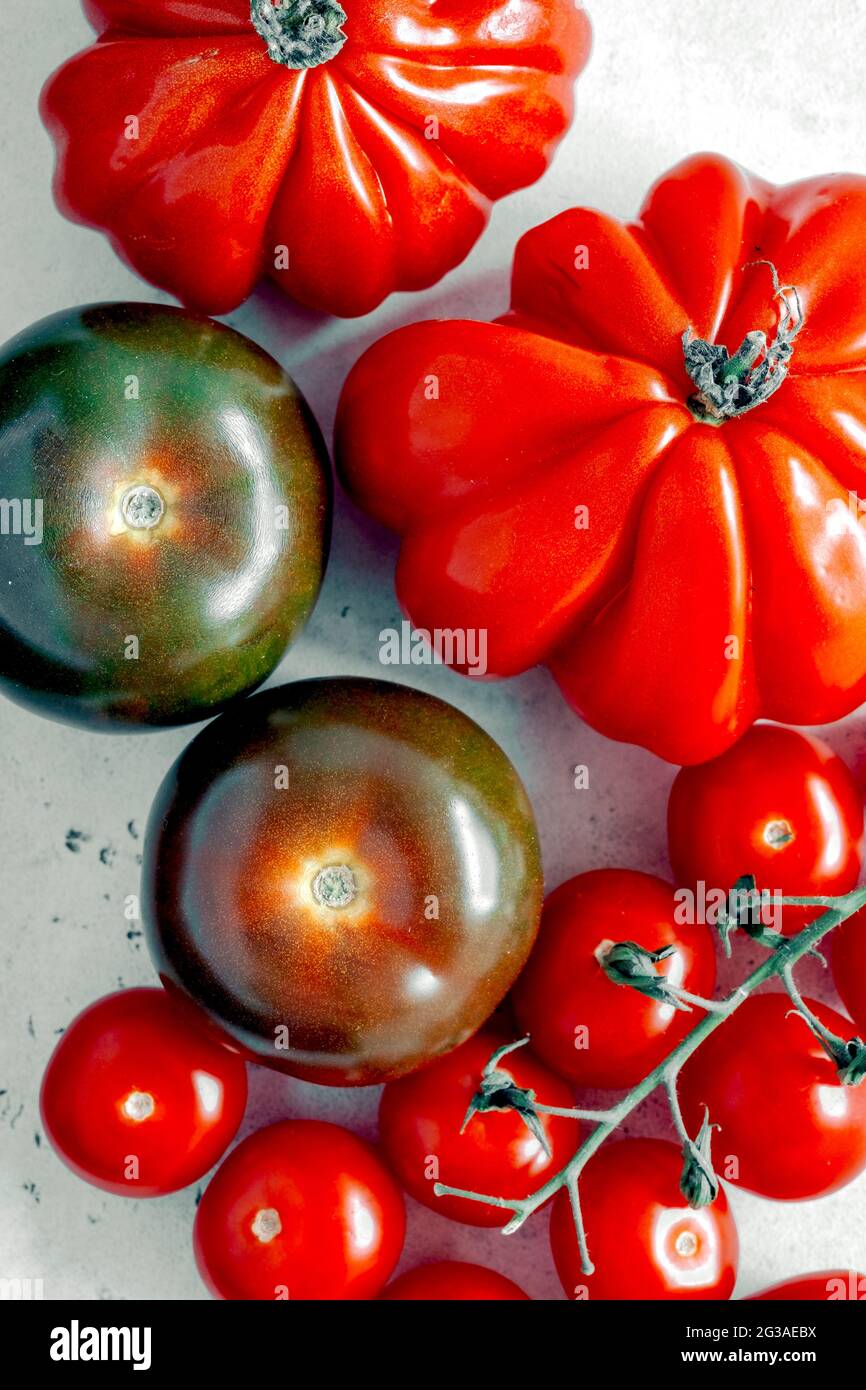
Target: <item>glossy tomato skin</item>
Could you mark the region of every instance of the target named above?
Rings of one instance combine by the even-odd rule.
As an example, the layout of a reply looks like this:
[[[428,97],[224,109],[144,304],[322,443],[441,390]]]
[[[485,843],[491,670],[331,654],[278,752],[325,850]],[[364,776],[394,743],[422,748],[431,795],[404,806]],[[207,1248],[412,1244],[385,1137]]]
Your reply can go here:
[[[296,1120],[274,1124],[249,1136],[228,1156],[205,1191],[195,1216],[194,1249],[200,1274],[214,1296],[226,1300],[354,1300],[374,1298],[381,1292],[400,1258],[405,1231],[405,1211],[401,1192],[373,1149],[346,1130],[328,1123]]]
[[[713,1142],[714,1163],[719,1174],[758,1194],[778,1200],[797,1200],[820,1196],[844,1186],[866,1168],[866,1089],[841,1084],[835,1066],[801,1017],[791,1013],[793,1007],[787,995],[767,994],[750,997],[703,1044],[685,1065],[680,1076],[680,1097],[687,1126],[695,1133],[707,1105],[711,1121],[721,1127]],[[826,1027],[845,1041],[854,1035],[853,1023],[829,1007],[809,1000],[805,1001]]]
[[[862,909],[834,930],[830,938],[831,963],[835,985],[842,1001],[854,1020],[861,1036],[866,1035],[866,910]]]
[[[330,526],[330,466],[317,427],[296,387],[272,358],[235,331],[201,317],[158,305],[114,303],[61,311],[26,330],[0,351],[0,475],[5,498],[40,499],[43,535],[9,535],[0,550],[0,684],[7,695],[44,715],[101,730],[124,731],[205,719],[264,681],[303,626],[314,604],[323,573]],[[154,505],[155,524],[124,509],[141,488]]]
[[[442,701],[412,689],[378,681],[344,678],[304,682],[260,694],[198,735],[166,778],[154,804],[145,842],[143,908],[152,953],[163,980],[192,997],[254,1060],[324,1084],[366,1084],[389,1080],[453,1049],[477,1030],[503,997],[529,953],[537,929],[543,885],[532,807],[506,754],[472,721]],[[336,907],[322,900],[322,872],[347,878],[349,900]]]
[[[627,1139],[604,1145],[589,1161],[580,1179],[580,1193],[590,1257],[596,1271],[591,1276],[583,1275],[568,1194],[563,1190],[558,1193],[551,1208],[550,1240],[557,1271],[568,1298],[580,1300],[729,1300],[736,1280],[739,1246],[735,1223],[723,1189],[712,1206],[692,1211],[679,1191],[683,1155],[677,1145],[661,1139]]]
[[[504,1197],[526,1197],[562,1168],[578,1147],[579,1129],[577,1121],[562,1117],[540,1116],[550,1155],[514,1111],[477,1112],[461,1134],[468,1107],[479,1087],[484,1066],[504,1039],[485,1030],[442,1059],[385,1087],[379,1110],[380,1139],[391,1167],[407,1192],[430,1209],[455,1220],[482,1227],[504,1226],[513,1213],[452,1197],[433,1195],[434,1182]],[[573,1107],[575,1102],[569,1087],[543,1067],[525,1048],[503,1057],[497,1067],[521,1089],[532,1090],[540,1103],[561,1108]]]
[[[777,189],[719,156],[700,154],[685,160],[654,185],[635,224],[627,226],[592,209],[567,210],[523,237],[515,254],[510,313],[496,324],[433,321],[397,330],[369,349],[349,375],[337,415],[337,462],[344,483],[358,504],[404,537],[397,572],[397,597],[419,629],[484,628],[488,635],[487,675],[507,676],[546,662],[575,710],[608,737],[638,743],[676,764],[696,764],[722,753],[759,717],[795,724],[827,723],[848,713],[866,698],[866,542],[848,494],[862,488],[866,421],[866,282],[861,251],[866,179],[850,175],[824,176]],[[770,400],[717,427],[696,419],[688,404],[696,389],[684,370],[683,333],[736,350],[751,330],[775,338],[780,311],[769,269],[754,258],[771,258],[783,283],[796,285],[805,314],[785,379]],[[675,281],[659,267],[677,265]]]
[[[138,273],[197,309],[223,314],[237,306],[264,275],[313,309],[350,316],[367,313],[392,291],[424,289],[464,258],[486,225],[492,201],[540,178],[572,118],[574,80],[587,61],[591,40],[589,20],[574,0],[509,0],[507,19],[498,0],[442,7],[401,0],[353,0],[343,16],[343,45],[304,72],[272,57],[247,0],[86,0],[85,9],[101,40],[60,67],[43,91],[42,116],[58,148],[55,197],[66,216],[107,231],[114,246]],[[329,0],[315,0],[313,12],[325,19],[338,8]],[[289,24],[291,6],[270,23]]]
[[[48,1063],[41,1088],[40,1103],[43,1128],[55,1151],[77,1176],[111,1193],[134,1198],[155,1197],[184,1188],[202,1177],[224,1153],[241,1123],[247,1098],[246,1070],[242,1059],[212,1039],[160,989],[135,988],[109,995],[87,1008],[65,1030]]]
[[[861,1301],[866,1299],[866,1276],[851,1270],[831,1270],[797,1276],[752,1295],[745,1301]]]
[[[381,1301],[530,1301],[529,1296],[512,1281],[495,1271],[473,1264],[455,1261],[444,1261],[422,1266],[401,1276],[390,1285],[381,1296]]]
[[[863,799],[845,763],[823,741],[780,726],[757,724],[728,751],[702,766],[681,769],[674,780],[668,804],[668,837],[671,862],[678,883],[692,887],[699,882],[726,893],[744,873],[754,875],[758,889],[787,896],[835,896],[848,892],[857,884],[863,857]],[[766,921],[789,933],[798,930],[820,910],[789,907],[773,908]]]
[[[594,953],[604,943],[633,941],[651,952],[673,945],[676,952],[657,966],[659,973],[701,997],[711,997],[715,980],[715,954],[710,932],[704,924],[687,925],[676,922],[677,905],[671,885],[651,875],[631,870],[607,869],[580,874],[564,883],[546,898],[538,942],[511,995],[521,1028],[530,1035],[534,1052],[553,1070],[581,1086],[615,1088],[633,1085],[659,1063],[694,1025],[694,1014],[672,1008],[608,979]]]

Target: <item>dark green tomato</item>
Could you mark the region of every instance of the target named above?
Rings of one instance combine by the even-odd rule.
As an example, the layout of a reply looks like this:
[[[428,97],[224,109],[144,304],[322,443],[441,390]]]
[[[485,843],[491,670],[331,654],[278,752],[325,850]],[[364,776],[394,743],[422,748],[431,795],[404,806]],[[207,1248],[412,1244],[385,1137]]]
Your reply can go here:
[[[319,431],[296,387],[272,358],[245,337],[206,318],[154,304],[103,304],[61,312],[29,328],[0,351],[0,680],[9,696],[47,716],[99,728],[169,725],[208,717],[267,678],[308,617],[320,587],[328,542],[330,473]]]
[[[454,1048],[476,1031],[509,989],[529,954],[537,930],[543,886],[532,808],[513,766],[498,745],[468,717],[438,699],[404,686],[344,677],[304,682],[262,693],[208,726],[189,745],[163,783],[150,818],[145,846],[143,900],[151,951],[164,983],[194,999],[252,1060],[324,1084],[367,1084],[393,1079]]]

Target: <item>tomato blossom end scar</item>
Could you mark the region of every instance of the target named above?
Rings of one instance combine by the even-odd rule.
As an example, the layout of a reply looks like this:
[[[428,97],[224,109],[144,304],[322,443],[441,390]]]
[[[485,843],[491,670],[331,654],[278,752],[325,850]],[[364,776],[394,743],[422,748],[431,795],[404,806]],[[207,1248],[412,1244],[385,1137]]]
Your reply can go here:
[[[354,873],[349,866],[342,864],[324,866],[313,879],[311,889],[314,899],[320,906],[336,909],[347,908],[357,896],[358,888]]]
[[[150,1118],[154,1113],[156,1107],[153,1096],[148,1093],[133,1091],[125,1099],[122,1109],[127,1118],[137,1122]]]
[[[122,496],[120,503],[121,514],[127,527],[133,530],[150,530],[157,526],[165,513],[165,502],[158,490],[149,484],[137,484],[127,489]]]
[[[258,1209],[251,1225],[252,1233],[261,1244],[268,1244],[281,1233],[282,1226],[279,1214],[274,1208]]]

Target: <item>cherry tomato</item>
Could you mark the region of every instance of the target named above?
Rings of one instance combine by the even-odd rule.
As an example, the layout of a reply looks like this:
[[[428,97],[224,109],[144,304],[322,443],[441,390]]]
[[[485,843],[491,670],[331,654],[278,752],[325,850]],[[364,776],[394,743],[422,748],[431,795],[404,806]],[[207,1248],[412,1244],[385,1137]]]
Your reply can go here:
[[[712,937],[706,925],[679,925],[674,917],[677,907],[672,887],[655,877],[631,870],[611,869],[583,873],[560,886],[546,899],[538,942],[513,992],[516,1013],[538,1056],[558,1073],[582,1085],[594,1087],[624,1087],[638,1083],[695,1024],[694,1014],[675,1009],[671,1004],[656,1001],[607,978],[596,954],[605,943],[632,941],[651,951],[674,945],[675,953],[657,965],[658,972],[671,982],[705,998],[712,993],[715,979],[715,957]]]
[[[484,1031],[440,1061],[385,1087],[379,1113],[380,1137],[391,1167],[409,1193],[427,1207],[453,1219],[477,1226],[492,1227],[505,1225],[513,1213],[460,1198],[434,1196],[434,1181],[504,1197],[526,1197],[563,1166],[578,1146],[578,1121],[560,1117],[538,1116],[550,1153],[513,1110],[476,1113],[460,1133],[469,1105],[479,1087],[484,1066],[503,1039]],[[539,1102],[564,1109],[575,1104],[570,1088],[540,1065],[524,1048],[504,1056],[496,1068],[521,1088],[534,1091]]]
[[[580,1178],[580,1195],[590,1257],[596,1271],[590,1276],[583,1274],[569,1197],[565,1189],[556,1194],[551,1213],[550,1239],[555,1263],[566,1294],[574,1299],[617,1300],[729,1299],[735,1283],[739,1248],[735,1223],[723,1190],[711,1206],[692,1211],[678,1189],[683,1163],[680,1147],[667,1141],[641,1138],[618,1141],[603,1146],[590,1160]]]
[[[194,1252],[202,1278],[216,1297],[229,1300],[322,1300],[373,1299],[381,1292],[399,1260],[405,1234],[405,1214],[402,1193],[373,1150],[349,1132],[333,1124],[301,1120],[276,1123],[249,1136],[224,1161],[206,1190],[197,1210],[194,1229]]]
[[[136,988],[109,995],[90,1006],[69,1025],[54,1050],[44,1074],[40,1100],[43,1127],[56,1152],[79,1177],[112,1193],[136,1198],[157,1196],[186,1187],[203,1176],[220,1158],[237,1131],[246,1105],[247,1086],[244,1062],[189,1021],[189,1016],[160,989]]]
[[[692,1132],[697,1129],[707,1105],[710,1120],[721,1127],[712,1144],[717,1173],[761,1195],[782,1200],[807,1199],[837,1190],[866,1168],[866,1085],[846,1086],[838,1079],[836,1067],[802,1018],[794,1013],[788,995],[766,994],[748,998],[703,1044],[685,1065],[680,1077],[680,1096],[685,1119]],[[850,1021],[825,1005],[805,1000],[822,1023],[846,1041],[855,1031]]]
[[[866,1276],[851,1270],[833,1270],[797,1276],[752,1295],[745,1301],[866,1301]]]
[[[840,998],[856,1023],[860,1036],[866,1034],[866,908],[848,919],[833,931],[829,939],[830,943],[833,976]]]
[[[18,502],[21,534],[6,536],[0,549],[0,682],[9,697],[46,716],[104,730],[177,724],[209,718],[268,677],[312,611],[323,574],[330,525],[330,468],[318,429],[295,385],[268,353],[226,326],[161,305],[115,303],[62,311],[28,328],[0,351],[0,492]]]
[[[838,895],[855,887],[862,863],[864,819],[862,798],[846,764],[818,739],[780,726],[762,724],[754,726],[729,750],[706,764],[682,769],[674,780],[668,806],[669,854],[678,883],[691,887],[701,881],[709,888],[727,892],[743,874],[754,874],[758,888],[791,896]],[[819,910],[793,907],[774,910],[769,906],[761,920],[792,933],[819,914]]]
[[[420,691],[376,681],[344,678],[305,682],[260,694],[195,737],[165,780],[152,812],[145,847],[144,910],[160,975],[197,1001],[255,1060],[323,1084],[364,1084],[391,1079],[457,1047],[479,1028],[511,986],[533,943],[540,913],[542,884],[537,836],[530,804],[513,767],[498,745],[463,713]]]
[[[529,1296],[513,1282],[497,1272],[475,1264],[453,1261],[444,1261],[423,1266],[404,1274],[392,1283],[380,1297],[387,1301],[529,1301]]]

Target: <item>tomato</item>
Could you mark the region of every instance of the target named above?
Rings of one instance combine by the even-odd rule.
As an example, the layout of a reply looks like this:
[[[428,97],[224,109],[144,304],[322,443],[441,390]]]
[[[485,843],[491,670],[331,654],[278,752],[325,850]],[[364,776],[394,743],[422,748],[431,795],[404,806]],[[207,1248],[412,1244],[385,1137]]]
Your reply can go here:
[[[538,842],[531,808],[514,768],[497,744],[466,716],[430,695],[388,683],[346,677],[305,682],[262,693],[202,731],[183,753],[157,795],[146,836],[143,903],[152,953],[163,980],[189,995],[257,1061],[324,1084],[365,1084],[389,1080],[451,1050],[477,1030],[504,996],[529,953],[539,921],[542,887]]]
[[[790,729],[762,724],[753,727],[734,747],[702,767],[681,769],[674,781],[668,805],[668,837],[671,862],[678,882],[692,887],[701,881],[708,887],[727,892],[744,874],[753,874],[758,889],[787,896],[836,896],[855,887],[863,860],[863,800],[845,763],[819,740]],[[821,910],[767,905],[761,920],[790,933],[816,917]]]
[[[433,1195],[434,1182],[504,1197],[526,1197],[562,1168],[578,1146],[579,1124],[573,1119],[540,1115],[538,1119],[550,1153],[514,1110],[492,1110],[474,1115],[461,1134],[465,1116],[480,1085],[483,1068],[504,1039],[486,1030],[431,1066],[385,1086],[379,1112],[380,1137],[390,1165],[404,1187],[417,1201],[447,1217],[475,1226],[492,1227],[505,1225],[513,1213],[460,1198]],[[502,1058],[496,1068],[518,1088],[535,1092],[538,1102],[561,1109],[575,1106],[571,1090],[522,1049]]]
[[[200,1274],[215,1297],[230,1300],[342,1300],[373,1299],[381,1292],[400,1257],[405,1231],[405,1210],[399,1189],[372,1149],[349,1132],[329,1123],[299,1120],[276,1123],[249,1136],[224,1161],[204,1193],[194,1220],[194,1250]]]
[[[454,1261],[445,1261],[422,1266],[405,1274],[392,1283],[380,1297],[386,1301],[455,1301],[474,1300],[497,1301],[529,1301],[529,1296],[508,1278],[492,1270],[473,1264]]]
[[[866,275],[862,254],[866,178],[836,174],[775,188],[716,155],[696,155],[674,169],[651,190],[636,225],[626,226],[591,209],[567,210],[523,237],[515,257],[511,312],[496,324],[434,321],[397,330],[367,351],[348,378],[338,414],[337,443],[339,470],[354,500],[404,537],[396,578],[399,600],[419,630],[486,629],[489,675],[507,676],[546,661],[573,707],[606,736],[640,744],[679,765],[700,762],[724,752],[759,716],[796,724],[829,723],[866,699],[866,539],[858,514],[866,461]],[[690,331],[689,366],[724,373],[722,344],[733,354],[753,330],[781,343],[753,369],[734,361],[727,417],[713,421],[686,368],[683,334]],[[783,285],[797,286],[803,320],[791,293],[784,308],[763,258],[773,262]]]
[[[580,1194],[590,1256],[596,1270],[591,1276],[583,1275],[568,1192],[560,1190],[551,1209],[550,1236],[555,1265],[567,1296],[581,1300],[638,1300],[729,1299],[735,1283],[739,1248],[735,1223],[722,1189],[713,1205],[692,1211],[678,1190],[683,1158],[677,1145],[660,1139],[627,1139],[604,1145],[589,1161],[580,1178]]]
[[[539,940],[513,991],[513,1003],[522,1029],[531,1036],[533,1049],[554,1071],[586,1087],[624,1087],[634,1085],[666,1056],[695,1024],[695,1014],[653,999],[607,977],[596,954],[602,944],[631,941],[653,952],[672,946],[675,952],[655,967],[661,977],[704,998],[712,995],[715,978],[715,954],[711,935],[706,925],[679,925],[675,919],[676,905],[673,888],[656,877],[631,870],[607,869],[582,874],[561,885],[545,901]]]
[[[790,1201],[819,1196],[839,1189],[866,1168],[866,1086],[843,1086],[835,1066],[801,1016],[793,1014],[788,995],[767,994],[750,997],[699,1048],[681,1070],[680,1097],[687,1126],[695,1133],[708,1106],[710,1121],[721,1126],[713,1141],[714,1164],[719,1175],[765,1197]],[[845,1041],[854,1034],[851,1022],[827,1006],[805,1000],[823,1025]]]
[[[745,1301],[861,1301],[866,1299],[866,1276],[851,1270],[833,1270],[797,1276],[752,1295]]]
[[[240,304],[263,274],[304,304],[342,316],[368,313],[390,292],[428,287],[465,257],[486,225],[492,201],[540,178],[572,118],[574,80],[589,58],[590,22],[576,0],[449,0],[309,0],[85,0],[85,9],[101,40],[69,61],[48,81],[41,110],[59,151],[55,195],[66,216],[107,231],[114,246],[140,275],[198,309],[223,314]]]
[[[240,1125],[248,1095],[244,1062],[190,1022],[187,1014],[160,989],[134,988],[108,995],[84,1010],[65,1030],[46,1067],[40,1097],[42,1125],[57,1154],[79,1177],[110,1192],[135,1198],[157,1196],[183,1188],[201,1178],[221,1157]]]
[[[866,910],[862,910],[834,929],[829,939],[830,944],[832,971],[837,990],[845,1006],[851,1015],[861,1036],[866,1034]]]
[[[275,361],[250,341],[223,325],[156,304],[104,304],[60,312],[29,328],[0,350],[0,454],[4,503],[19,509],[0,548],[0,684],[12,698],[42,714],[99,729],[175,724],[207,718],[259,685],[272,671],[312,610],[322,577],[329,531],[330,485],[327,458],[316,426],[296,388]]]

